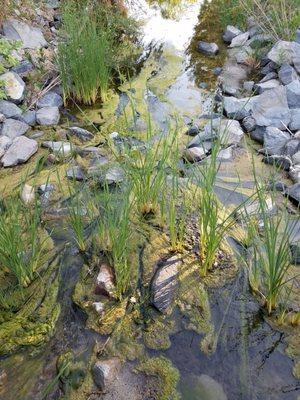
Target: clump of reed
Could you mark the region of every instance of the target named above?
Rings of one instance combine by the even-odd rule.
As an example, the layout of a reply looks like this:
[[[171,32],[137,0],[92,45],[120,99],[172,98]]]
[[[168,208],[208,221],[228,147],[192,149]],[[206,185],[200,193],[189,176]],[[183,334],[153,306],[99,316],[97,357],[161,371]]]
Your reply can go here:
[[[132,266],[129,259],[130,255],[131,247],[130,239],[132,238],[132,228],[130,218],[130,212],[133,206],[130,197],[130,190],[128,189],[121,193],[112,192],[108,185],[105,185],[102,192],[98,195],[98,200],[100,204],[100,214],[98,222],[97,235],[98,242],[102,251],[104,252],[111,266],[113,267],[115,275],[115,295],[120,301],[127,292],[131,283],[132,271]]]
[[[249,278],[252,289],[262,297],[265,306],[269,314],[278,307],[287,285],[292,279],[288,274],[292,261],[290,249],[290,240],[292,232],[292,226],[287,211],[283,210],[272,215],[267,201],[268,195],[264,184],[259,181],[255,174],[256,193],[258,204],[258,219],[248,215],[246,221],[252,246],[251,249],[251,257],[248,258]]]
[[[7,271],[15,277],[19,285],[26,287],[32,282],[42,261],[45,250],[47,246],[47,241],[48,237],[42,237],[40,230],[40,217],[41,211],[37,203],[33,206],[29,208],[25,208],[17,199],[10,199],[5,202],[5,209],[0,217],[0,266],[1,270]]]
[[[90,0],[83,0],[78,2],[74,0],[69,0],[63,5],[61,34],[62,38],[58,46],[57,63],[63,87],[65,101],[70,98],[74,101],[90,104],[95,103],[98,99],[105,100],[114,74],[129,64],[129,56],[124,49],[130,48],[132,54],[134,48],[129,39],[134,40],[136,30],[130,19],[125,23],[126,18],[121,11],[104,4]]]

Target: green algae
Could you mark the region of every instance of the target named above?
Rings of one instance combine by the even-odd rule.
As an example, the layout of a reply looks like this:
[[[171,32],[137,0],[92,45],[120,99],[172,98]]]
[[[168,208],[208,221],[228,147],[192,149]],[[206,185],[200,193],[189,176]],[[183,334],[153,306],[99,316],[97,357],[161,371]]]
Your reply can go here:
[[[147,325],[143,331],[143,336],[144,342],[147,347],[151,349],[158,350],[165,350],[171,347],[170,335],[174,334],[176,331],[176,325],[174,320],[171,320],[166,317],[162,315],[156,315],[151,322]]]
[[[173,366],[171,361],[165,357],[161,356],[146,359],[140,362],[136,369],[138,372],[142,372],[147,375],[156,377],[158,380],[158,386],[159,384],[157,400],[179,400],[180,396],[176,389],[180,376],[179,371]]]
[[[59,278],[57,270],[57,263],[53,262],[46,274],[36,282],[30,296],[25,304],[18,312],[14,313],[6,314],[0,326],[0,355],[9,354],[23,347],[34,346],[39,346],[47,341],[53,334],[60,312],[60,306],[57,302],[57,298],[59,286]],[[46,281],[47,285],[43,286]]]

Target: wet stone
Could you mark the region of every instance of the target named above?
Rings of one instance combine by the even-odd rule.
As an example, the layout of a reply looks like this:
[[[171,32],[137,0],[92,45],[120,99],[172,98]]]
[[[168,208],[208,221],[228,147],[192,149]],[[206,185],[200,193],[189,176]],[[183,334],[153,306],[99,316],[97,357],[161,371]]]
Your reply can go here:
[[[69,127],[68,130],[68,134],[72,135],[70,136],[75,136],[82,141],[88,141],[92,139],[93,139],[94,135],[92,133],[85,129],[78,127]]]
[[[92,369],[92,374],[94,382],[99,389],[103,391],[107,389],[110,384],[115,380],[121,367],[120,360],[115,357],[109,359],[98,361],[95,363]]]
[[[70,168],[69,168],[66,173],[67,178],[70,180],[82,181],[86,178],[85,177],[84,173],[80,166],[74,166]]]
[[[182,390],[184,399],[219,400],[228,400],[228,399],[221,384],[209,376],[204,374],[199,375],[201,376],[192,375],[188,376],[186,380],[184,381]]]
[[[216,55],[219,51],[218,45],[215,43],[210,43],[202,41],[199,41],[198,46],[198,51],[206,55]]]
[[[114,286],[114,276],[112,268],[109,265],[105,264],[101,264],[98,275],[96,281],[95,293],[101,295],[113,296]]]
[[[158,266],[158,269],[155,274],[151,284],[152,304],[161,312],[165,314],[170,314],[172,311],[175,297],[178,286],[178,276],[182,261],[178,256],[173,256],[164,262],[162,266]]]

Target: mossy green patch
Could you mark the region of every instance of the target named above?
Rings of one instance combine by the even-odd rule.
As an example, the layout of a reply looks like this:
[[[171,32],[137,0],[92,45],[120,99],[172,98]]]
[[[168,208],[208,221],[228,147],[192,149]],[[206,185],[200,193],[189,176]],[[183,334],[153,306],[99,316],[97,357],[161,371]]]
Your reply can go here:
[[[170,336],[172,334],[176,331],[175,321],[171,320],[166,317],[162,315],[156,315],[143,331],[143,336],[144,342],[147,347],[151,349],[158,350],[164,350],[168,349],[171,345]]]
[[[157,400],[179,400],[180,396],[176,389],[178,382],[180,377],[179,372],[172,364],[170,360],[162,356],[145,359],[136,368],[138,372],[143,372],[147,375],[156,377],[158,380],[159,388],[158,393]]]

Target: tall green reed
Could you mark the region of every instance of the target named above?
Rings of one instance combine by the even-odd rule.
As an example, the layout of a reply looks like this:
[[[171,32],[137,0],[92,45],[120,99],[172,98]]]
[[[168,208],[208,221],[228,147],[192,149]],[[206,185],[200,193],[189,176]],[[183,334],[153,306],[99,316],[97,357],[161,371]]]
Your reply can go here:
[[[24,287],[28,286],[34,278],[42,260],[44,251],[46,247],[47,237],[42,238],[41,233],[39,229],[40,225],[40,216],[41,212],[37,202],[30,208],[24,208],[17,199],[11,199],[6,201],[6,207],[0,218],[0,268],[9,271],[17,280],[18,284]]]
[[[64,39],[59,44],[58,48],[57,61],[63,88],[65,101],[68,97],[86,104],[95,103],[99,95],[103,101],[106,97],[111,75],[110,39],[107,31],[99,23],[96,16],[91,8],[91,1],[80,2],[67,1],[63,9],[63,35]]]
[[[268,194],[264,183],[260,182],[254,170],[257,199],[259,205],[257,214],[262,226],[260,230],[256,219],[251,216],[247,215],[247,222],[252,240],[252,257],[249,257],[248,263],[250,276],[250,284],[255,291],[260,294],[264,301],[265,306],[269,314],[278,307],[282,295],[286,286],[292,279],[288,274],[292,262],[290,248],[290,240],[293,228],[290,219],[286,210],[282,210],[273,215],[270,215],[270,209],[267,200]]]
[[[104,252],[114,270],[116,283],[115,288],[115,294],[117,298],[121,300],[123,296],[128,290],[131,284],[132,270],[132,266],[130,260],[132,229],[130,218],[130,213],[133,206],[130,196],[130,190],[128,189],[121,193],[112,192],[108,185],[105,185],[102,192],[98,197],[100,205],[100,212],[97,233],[101,248]]]

